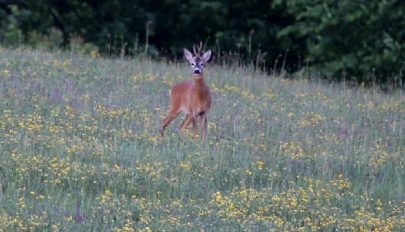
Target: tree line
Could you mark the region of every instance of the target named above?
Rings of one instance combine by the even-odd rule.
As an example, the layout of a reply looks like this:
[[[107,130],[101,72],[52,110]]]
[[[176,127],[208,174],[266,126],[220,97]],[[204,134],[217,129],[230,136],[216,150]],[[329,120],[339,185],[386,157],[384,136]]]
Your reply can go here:
[[[194,43],[201,41],[215,52],[217,58],[231,54],[242,62],[274,70],[284,68],[290,71],[296,71],[304,68],[316,71],[323,77],[334,80],[344,79],[362,83],[389,83],[405,81],[403,71],[405,67],[405,5],[402,0],[377,0],[363,1],[339,0],[224,0],[220,1],[188,0],[130,0],[0,0],[0,41],[4,46],[17,43],[34,44],[47,42],[67,49],[74,39],[95,46],[103,53],[110,53],[118,50],[125,53],[146,52],[150,55],[176,57],[180,55],[183,47],[189,47]]]

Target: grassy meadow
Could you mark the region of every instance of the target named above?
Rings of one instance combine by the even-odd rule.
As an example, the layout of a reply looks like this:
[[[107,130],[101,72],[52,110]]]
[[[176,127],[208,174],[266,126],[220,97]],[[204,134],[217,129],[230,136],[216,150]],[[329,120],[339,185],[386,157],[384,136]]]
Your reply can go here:
[[[168,91],[175,83],[191,78],[190,69],[186,63],[157,62],[142,58],[120,59],[103,59],[96,53],[85,55],[80,53],[36,50],[25,48],[12,49],[0,48],[0,231],[405,231],[405,97],[402,90],[385,95],[376,89],[350,88],[342,84],[327,84],[309,80],[306,73],[297,74],[300,78],[293,80],[253,72],[249,69],[231,66],[208,65],[205,70],[205,78],[213,93],[213,104],[209,117],[208,137],[206,143],[194,140],[191,135],[179,139],[178,128],[183,115],[170,124],[163,138],[158,135],[159,127],[168,110]]]

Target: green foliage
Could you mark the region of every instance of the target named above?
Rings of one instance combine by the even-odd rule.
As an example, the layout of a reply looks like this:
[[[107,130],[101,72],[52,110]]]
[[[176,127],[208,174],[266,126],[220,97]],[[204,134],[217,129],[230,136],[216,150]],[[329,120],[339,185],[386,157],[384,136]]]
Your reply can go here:
[[[341,1],[277,0],[267,1],[259,0],[215,1],[197,0],[177,1],[169,0],[147,1],[139,0],[131,1],[119,0],[97,1],[49,1],[45,0],[31,1],[11,0],[5,2],[0,1],[0,41],[6,45],[26,43],[34,46],[40,44],[49,47],[61,47],[69,48],[74,43],[98,46],[99,52],[110,55],[124,55],[142,52],[154,57],[166,56],[171,58],[180,56],[183,48],[202,41],[216,53],[215,57],[218,63],[225,63],[230,60],[277,72],[282,68],[292,72],[308,66],[328,78],[352,80],[358,82],[373,82],[388,83],[399,82],[405,78],[403,74],[405,55],[405,7],[400,0],[378,1],[355,1],[345,0]]]
[[[294,16],[295,22],[281,30],[279,34],[279,38],[294,37],[304,41],[303,48],[310,65],[321,71],[329,77],[341,78],[346,76],[349,80],[355,78],[359,81],[364,82],[376,81],[378,82],[395,81],[400,71],[405,68],[405,6],[401,0],[383,1],[352,1],[348,0],[338,1],[321,1],[292,0],[294,1],[279,1],[275,4],[283,4],[289,13]]]
[[[19,45],[19,41],[20,43],[22,39],[22,32],[18,25],[18,21],[13,13],[14,13],[18,10],[14,7],[10,8],[11,9],[6,8],[6,10],[2,8],[0,8],[0,41],[2,44],[11,46],[12,45]]]
[[[276,32],[285,24],[284,20],[286,16],[280,9],[272,8],[269,2],[257,0],[243,1],[201,1],[193,0],[180,2],[176,1],[126,1],[122,0],[98,1],[41,1],[16,1],[15,5],[10,5],[18,10],[10,14],[18,20],[18,27],[23,32],[26,39],[35,42],[36,38],[30,39],[31,35],[48,35],[56,30],[60,32],[60,45],[67,47],[72,39],[80,37],[86,42],[96,44],[101,51],[109,54],[119,52],[123,48],[128,52],[140,43],[145,44],[146,29],[148,24],[149,52],[155,53],[158,51],[168,56],[179,55],[184,47],[188,47],[199,41],[204,41],[218,53],[225,51],[236,51],[242,55],[242,60],[252,61],[258,59],[263,63],[265,58],[271,62],[284,50],[282,44],[276,40]],[[263,55],[263,50],[267,52],[268,58]]]

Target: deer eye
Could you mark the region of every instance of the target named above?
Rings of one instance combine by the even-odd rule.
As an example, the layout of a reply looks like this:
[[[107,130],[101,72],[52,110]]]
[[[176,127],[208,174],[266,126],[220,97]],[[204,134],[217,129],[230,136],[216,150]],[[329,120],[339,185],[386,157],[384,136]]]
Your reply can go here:
[[[195,63],[191,63],[192,66],[195,66]]]
[[[204,63],[202,63],[199,65],[203,67],[204,65]]]

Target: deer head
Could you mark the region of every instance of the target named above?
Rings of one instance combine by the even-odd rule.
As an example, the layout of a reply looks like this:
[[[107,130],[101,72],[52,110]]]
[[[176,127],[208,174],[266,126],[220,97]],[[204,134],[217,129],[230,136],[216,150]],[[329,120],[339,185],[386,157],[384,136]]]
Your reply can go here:
[[[209,62],[211,57],[211,50],[204,52],[201,56],[202,44],[201,42],[198,48],[197,46],[197,51],[195,45],[193,45],[193,49],[194,55],[189,51],[190,50],[184,49],[184,55],[185,57],[189,62],[192,68],[193,72],[194,75],[198,75],[198,76],[202,75],[203,69],[205,65],[205,64]]]

